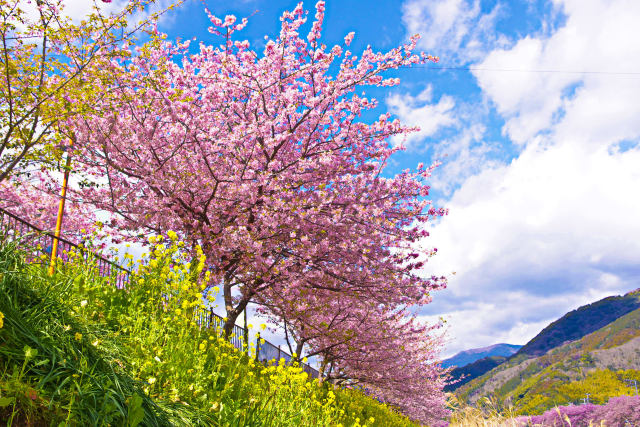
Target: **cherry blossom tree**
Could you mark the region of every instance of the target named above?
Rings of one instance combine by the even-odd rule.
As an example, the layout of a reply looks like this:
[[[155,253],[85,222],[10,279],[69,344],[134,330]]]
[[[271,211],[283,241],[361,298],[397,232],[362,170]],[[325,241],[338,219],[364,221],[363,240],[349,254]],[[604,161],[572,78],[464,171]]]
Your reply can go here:
[[[157,15],[131,26],[129,20],[142,8],[148,7],[155,0],[131,0],[120,13],[108,15],[101,12],[96,3],[93,13],[89,15],[79,24],[75,24],[63,14],[64,0],[0,0],[0,111],[0,182],[6,181],[15,170],[23,170],[34,163],[39,166],[48,161],[56,164],[69,144],[69,132],[61,125],[64,120],[79,114],[89,114],[92,107],[102,95],[88,82],[97,79],[109,82],[113,77],[101,63],[119,52],[123,44],[133,43],[137,34],[144,32]]]
[[[442,336],[435,333],[436,325],[430,326],[422,325],[413,317],[402,311],[395,313],[386,313],[376,327],[369,325],[365,328],[359,328],[350,341],[339,346],[333,347],[323,355],[323,363],[330,370],[324,375],[335,382],[346,384],[359,384],[365,392],[396,408],[409,417],[430,425],[447,416],[448,412],[445,408],[446,399],[443,389],[447,376],[447,371],[440,368],[437,355],[442,347]]]
[[[228,15],[224,21],[210,14],[212,33],[223,36],[223,44],[217,47],[201,44],[199,53],[189,54],[189,41],[177,44],[163,42],[160,35],[129,60],[111,61],[118,86],[101,90],[113,94],[101,113],[70,124],[83,144],[85,162],[95,175],[107,178],[103,186],[91,189],[84,195],[115,215],[114,226],[136,235],[174,230],[190,242],[202,244],[217,280],[222,284],[228,321],[225,326],[227,334],[248,303],[269,291],[277,293],[289,287],[331,288],[335,292],[355,292],[391,305],[428,300],[428,292],[441,285],[414,274],[424,261],[408,250],[410,243],[427,235],[419,226],[430,218],[445,213],[430,206],[426,181],[432,169],[420,165],[416,171],[406,171],[390,179],[381,176],[390,156],[403,147],[391,147],[387,138],[413,131],[384,113],[370,125],[359,120],[363,113],[377,106],[376,101],[356,94],[358,86],[395,86],[399,80],[380,76],[385,71],[434,59],[412,53],[418,38],[382,54],[367,48],[358,59],[347,49],[354,35],[348,34],[343,45],[328,49],[319,41],[324,15],[324,3],[319,1],[310,32],[304,38],[299,34],[307,19],[301,4],[283,15],[280,36],[267,42],[261,55],[251,49],[248,42],[233,39],[246,24]]]
[[[437,331],[441,324],[430,326],[420,322],[408,310],[390,309],[373,301],[332,293],[328,295],[319,289],[304,297],[292,298],[290,294],[285,302],[274,300],[268,309],[259,310],[273,322],[284,323],[287,342],[296,359],[315,356],[320,357],[320,379],[342,386],[358,387],[386,402],[414,419],[430,424],[445,417],[448,413],[444,409],[445,397],[443,387],[448,375],[448,370],[442,369],[438,361],[438,352],[442,345],[443,333]]]
[[[0,182],[0,207],[29,222],[46,232],[54,233],[60,198],[60,189],[62,182],[59,177],[53,176],[45,170],[39,170],[14,174],[4,181]],[[83,234],[82,229],[86,233],[94,228],[96,219],[93,208],[88,205],[79,203],[75,200],[67,200],[65,211],[65,230],[62,237],[77,237]]]
[[[258,52],[238,36],[248,21],[229,16],[222,20],[209,13],[212,34],[223,39],[219,47],[202,43],[194,54],[189,42],[170,43],[154,29],[149,42],[134,48],[131,38],[115,38],[113,30],[126,28],[126,13],[105,20],[97,11],[81,29],[59,19],[58,1],[38,0],[39,21],[21,33],[16,25],[28,23],[15,0],[2,0],[5,82],[2,88],[4,145],[0,146],[0,198],[9,208],[21,210],[44,228],[50,228],[57,189],[44,170],[29,177],[28,162],[60,159],[65,139],[74,138],[74,173],[85,185],[71,189],[77,211],[89,206],[112,213],[111,231],[136,240],[173,230],[193,247],[200,245],[206,254],[213,282],[222,286],[227,319],[223,330],[228,337],[237,318],[251,301],[261,305],[263,314],[284,322],[298,353],[321,356],[323,379],[364,388],[416,419],[427,421],[442,416],[442,371],[435,362],[435,353],[441,344],[433,326],[421,325],[410,312],[431,301],[431,293],[445,286],[445,278],[419,276],[420,269],[436,250],[421,254],[413,250],[414,243],[428,236],[423,223],[446,213],[431,206],[427,181],[433,168],[422,165],[390,177],[386,167],[392,155],[404,147],[389,144],[390,137],[415,131],[383,112],[377,120],[366,122],[362,116],[378,106],[359,89],[397,86],[399,79],[382,77],[386,71],[435,59],[427,55],[414,53],[418,38],[384,53],[367,47],[358,57],[348,49],[355,34],[349,33],[342,44],[328,49],[320,40],[324,17],[324,1],[317,2],[315,17],[306,36],[300,35],[308,22],[302,4],[283,14],[280,35]],[[40,37],[40,44],[27,42],[24,37]]]
[[[279,38],[267,41],[261,53],[250,49],[249,42],[237,38],[245,24],[228,15],[224,21],[210,14],[211,32],[224,40],[218,47],[201,43],[196,54],[190,51],[190,41],[172,44],[159,34],[141,48],[111,60],[109,66],[117,80],[116,85],[92,82],[104,96],[98,101],[96,113],[65,122],[77,134],[84,168],[97,184],[77,195],[114,214],[112,228],[137,238],[173,230],[193,246],[202,245],[215,282],[222,286],[226,312],[225,334],[229,335],[235,322],[250,301],[262,305],[264,314],[285,322],[299,354],[321,356],[323,376],[328,380],[364,386],[386,401],[422,420],[436,418],[444,400],[435,354],[440,344],[431,326],[421,325],[409,314],[411,309],[431,302],[431,293],[445,285],[444,278],[423,278],[417,273],[435,250],[423,254],[411,250],[415,242],[427,237],[423,223],[446,212],[427,201],[431,168],[421,165],[388,178],[385,168],[391,156],[403,147],[390,145],[389,137],[414,131],[385,113],[370,124],[362,120],[363,114],[377,107],[377,102],[356,91],[367,86],[396,86],[399,80],[382,78],[385,71],[434,59],[413,53],[418,38],[385,53],[368,48],[357,58],[349,49],[354,34],[346,35],[344,44],[329,49],[320,42],[325,2],[318,2],[314,21],[306,37],[300,35],[308,19],[301,4],[283,15]]]

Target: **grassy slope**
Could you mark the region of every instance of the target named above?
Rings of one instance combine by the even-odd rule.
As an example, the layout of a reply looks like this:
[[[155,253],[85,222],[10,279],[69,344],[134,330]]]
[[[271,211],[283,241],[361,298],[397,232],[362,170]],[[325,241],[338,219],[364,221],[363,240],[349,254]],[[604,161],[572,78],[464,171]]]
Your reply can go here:
[[[189,278],[192,270],[175,262],[179,254],[163,249],[153,265],[134,278],[134,285],[127,292],[116,289],[85,266],[70,264],[51,278],[38,266],[24,264],[19,253],[12,246],[1,246],[0,251],[0,312],[3,318],[0,324],[0,421],[12,421],[14,425],[56,425],[61,422],[71,425],[215,425],[295,426],[302,425],[415,425],[400,414],[357,391],[336,389],[329,385],[309,382],[299,368],[280,365],[264,367],[217,337],[215,331],[198,329],[188,314],[191,298],[198,295],[201,284]],[[160,302],[160,295],[175,294],[168,304]]]
[[[461,387],[457,394],[464,400],[475,402],[482,396],[491,396],[499,402],[504,402],[508,397],[521,413],[538,414],[556,405],[577,401],[590,392],[592,402],[603,403],[610,397],[634,392],[621,381],[625,378],[634,378],[640,380],[640,308],[621,317],[614,322],[576,341],[568,343],[556,348],[542,356],[529,359],[522,355],[515,357],[482,376]]]

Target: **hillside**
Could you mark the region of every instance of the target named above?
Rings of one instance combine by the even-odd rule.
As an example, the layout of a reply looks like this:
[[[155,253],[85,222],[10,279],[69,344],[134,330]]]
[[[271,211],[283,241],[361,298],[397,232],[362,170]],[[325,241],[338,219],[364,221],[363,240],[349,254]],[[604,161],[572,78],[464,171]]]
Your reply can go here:
[[[412,426],[416,424],[393,409],[358,390],[341,388],[312,379],[296,364],[285,364],[284,359],[264,365],[256,362],[253,353],[239,351],[214,328],[202,327],[193,321],[193,309],[199,306],[204,262],[191,271],[191,253],[178,253],[178,245],[156,245],[147,262],[141,263],[126,290],[113,286],[112,278],[98,276],[96,265],[74,256],[51,275],[40,264],[24,262],[24,255],[12,244],[0,244],[0,419],[3,425],[24,426],[70,425],[75,426],[266,426],[362,425],[375,426]]]
[[[541,356],[551,349],[570,341],[575,341],[603,327],[630,312],[640,308],[640,289],[621,296],[612,296],[581,307],[566,314],[545,328],[535,337],[515,353],[512,357],[525,355],[530,356]]]
[[[522,346],[518,345],[499,343],[487,347],[471,349],[462,351],[451,357],[442,361],[442,367],[451,367],[453,366],[462,367],[469,364],[488,357],[499,356],[505,357],[510,356],[517,352]]]
[[[544,355],[548,351],[565,343],[577,340],[607,325],[628,313],[640,308],[640,291],[636,290],[621,296],[612,296],[581,307],[566,314],[556,321],[550,324],[524,346],[505,344],[498,344],[488,347],[463,351],[442,362],[444,367],[455,366],[450,375],[454,381],[465,378],[445,388],[449,391],[455,390],[477,377],[481,376],[508,360],[513,360],[516,366],[520,362],[529,358]]]
[[[458,388],[472,380],[484,374],[499,365],[505,362],[507,358],[503,356],[490,356],[484,358],[460,367],[455,367],[450,374],[452,379],[455,383],[445,386],[444,391],[452,391]]]
[[[526,354],[517,355],[478,378],[459,388],[457,393],[461,399],[474,403],[484,396],[491,396],[498,402],[504,403],[508,398],[520,414],[539,414],[557,405],[580,402],[589,392],[591,403],[605,404],[609,397],[627,394],[631,394],[635,391],[625,383],[624,379],[635,379],[640,381],[640,309],[636,309],[602,328],[587,335],[576,341],[566,343],[538,357],[528,358]]]

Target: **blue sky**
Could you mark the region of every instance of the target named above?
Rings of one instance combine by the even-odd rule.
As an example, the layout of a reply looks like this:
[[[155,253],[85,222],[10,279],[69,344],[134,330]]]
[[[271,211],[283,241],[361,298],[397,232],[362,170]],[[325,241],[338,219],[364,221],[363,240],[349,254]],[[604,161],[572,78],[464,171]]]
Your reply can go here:
[[[424,247],[438,246],[439,252],[424,272],[450,276],[450,287],[434,296],[434,301],[420,313],[428,321],[447,318],[449,341],[443,357],[468,348],[503,342],[523,344],[565,312],[609,295],[624,293],[640,287],[640,102],[640,2],[634,0],[475,1],[471,0],[327,0],[323,42],[329,46],[340,42],[350,30],[357,34],[351,49],[356,53],[368,44],[383,51],[404,42],[411,34],[422,34],[421,49],[442,59],[434,67],[397,70],[401,85],[389,90],[368,92],[381,102],[377,114],[386,111],[423,130],[406,140],[407,151],[397,156],[388,173],[423,162],[444,161],[431,179],[435,204],[449,208],[450,214],[432,227],[432,235]],[[296,1],[248,0],[234,2],[207,0],[205,5],[220,18],[230,13],[250,20],[242,35],[258,48],[264,43],[264,35],[277,36],[281,11],[294,8]],[[219,41],[206,31],[208,25],[201,1],[189,0],[177,11],[164,18],[160,26],[170,37],[193,38],[216,45]],[[76,0],[69,3],[69,13],[79,15],[87,3]],[[315,3],[305,2],[309,10]],[[108,7],[118,7],[122,0]]]

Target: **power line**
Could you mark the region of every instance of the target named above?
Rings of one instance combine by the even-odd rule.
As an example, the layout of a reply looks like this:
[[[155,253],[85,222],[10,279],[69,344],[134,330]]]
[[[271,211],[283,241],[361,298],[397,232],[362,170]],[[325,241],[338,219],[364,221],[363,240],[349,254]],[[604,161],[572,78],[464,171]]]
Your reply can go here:
[[[403,68],[416,68],[436,70],[470,71],[510,72],[531,73],[560,74],[584,74],[607,75],[636,76],[640,76],[640,72],[629,72],[607,71],[592,71],[564,70],[542,69],[520,69],[498,68],[472,67],[440,66],[422,66],[419,65],[415,66],[400,67]]]

